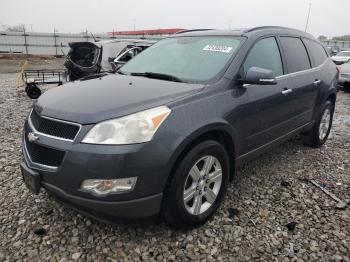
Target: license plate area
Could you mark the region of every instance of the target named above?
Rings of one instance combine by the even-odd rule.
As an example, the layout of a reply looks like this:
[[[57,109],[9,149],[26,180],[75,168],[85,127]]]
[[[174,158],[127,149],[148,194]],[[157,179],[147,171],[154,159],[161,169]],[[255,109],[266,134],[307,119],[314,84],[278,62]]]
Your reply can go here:
[[[25,184],[30,191],[35,194],[39,194],[40,189],[41,185],[40,184],[40,177],[39,173],[30,169],[23,163],[21,163],[20,166],[23,179]]]

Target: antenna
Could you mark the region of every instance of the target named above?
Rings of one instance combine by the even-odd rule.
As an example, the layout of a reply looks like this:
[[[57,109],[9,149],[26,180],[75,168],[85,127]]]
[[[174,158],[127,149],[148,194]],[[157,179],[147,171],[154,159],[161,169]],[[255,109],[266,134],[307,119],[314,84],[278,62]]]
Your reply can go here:
[[[309,3],[309,8],[308,12],[307,19],[305,27],[305,32],[307,32],[307,28],[308,28],[309,21],[311,10],[312,5],[313,4]]]
[[[90,33],[95,42],[99,42],[97,40],[91,31],[90,32]]]

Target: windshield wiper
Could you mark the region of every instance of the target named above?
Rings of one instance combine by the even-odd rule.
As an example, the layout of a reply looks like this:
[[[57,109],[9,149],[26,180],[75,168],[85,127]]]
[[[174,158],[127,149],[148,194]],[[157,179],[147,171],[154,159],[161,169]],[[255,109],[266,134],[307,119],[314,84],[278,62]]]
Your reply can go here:
[[[147,72],[142,73],[140,72],[132,72],[134,73],[130,73],[130,75],[135,76],[142,76],[150,78],[166,80],[176,82],[184,82],[181,79],[175,76],[170,75],[166,74],[159,73]]]

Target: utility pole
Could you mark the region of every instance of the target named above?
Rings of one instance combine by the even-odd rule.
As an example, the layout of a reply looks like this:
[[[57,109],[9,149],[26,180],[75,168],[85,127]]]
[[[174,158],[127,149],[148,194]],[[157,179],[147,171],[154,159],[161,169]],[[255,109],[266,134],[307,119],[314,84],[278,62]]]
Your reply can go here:
[[[228,25],[228,29],[231,30],[231,24],[232,20],[230,19],[229,18]]]
[[[57,31],[55,27],[54,30],[54,34],[53,35],[54,39],[55,53],[56,57],[58,54],[58,52],[57,47],[58,49],[57,41],[57,37],[56,33]]]
[[[28,56],[28,51],[27,36],[25,27],[23,24],[23,30],[24,44],[26,53]]]
[[[309,3],[309,8],[308,12],[307,19],[305,27],[305,32],[307,32],[307,28],[308,28],[309,21],[311,10],[312,5],[313,4]]]
[[[136,19],[133,19],[133,26],[135,32],[136,30]]]

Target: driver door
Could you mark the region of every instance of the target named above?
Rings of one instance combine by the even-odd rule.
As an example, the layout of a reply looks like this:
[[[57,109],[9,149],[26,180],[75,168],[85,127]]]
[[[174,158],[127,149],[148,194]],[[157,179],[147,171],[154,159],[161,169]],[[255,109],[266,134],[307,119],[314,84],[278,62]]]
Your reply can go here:
[[[246,154],[275,140],[289,132],[291,128],[288,123],[289,119],[293,118],[294,110],[292,97],[290,95],[290,80],[288,76],[284,75],[284,69],[278,44],[275,37],[269,37],[258,40],[249,52],[241,69],[241,74],[245,76],[248,70],[252,67],[257,67],[271,70],[275,74],[277,84],[267,85],[263,85],[247,84],[242,87],[245,89],[249,102],[242,110],[242,117],[239,130],[241,136],[244,140],[242,144],[241,156]]]

